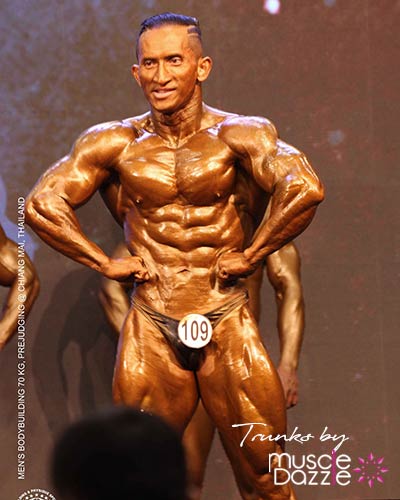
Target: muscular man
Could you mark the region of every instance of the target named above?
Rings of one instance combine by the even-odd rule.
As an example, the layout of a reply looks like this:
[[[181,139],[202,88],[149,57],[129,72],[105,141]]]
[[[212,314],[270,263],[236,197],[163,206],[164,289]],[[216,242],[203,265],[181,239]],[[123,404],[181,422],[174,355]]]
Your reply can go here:
[[[260,292],[264,268],[274,289],[278,310],[278,329],[281,353],[278,370],[284,391],[287,408],[296,405],[298,400],[298,384],[297,369],[304,328],[304,305],[300,275],[300,257],[295,244],[291,242],[267,257],[265,261],[265,267],[260,265],[254,273],[246,279],[245,283],[249,294],[249,306],[258,324],[260,313]],[[215,431],[215,427],[200,401],[197,408],[184,433],[183,440],[185,447],[191,484],[190,499],[195,500],[200,498],[207,461]],[[115,333],[119,335],[130,307],[128,294],[131,290],[131,284],[103,278],[101,288],[99,292],[99,298],[106,316]],[[125,244],[119,244],[113,254],[113,258],[122,258],[128,256],[129,252]]]
[[[27,317],[39,292],[39,281],[32,263],[27,255],[24,256],[23,265],[20,265],[20,269],[23,274],[19,276],[18,256],[17,245],[7,237],[2,227],[0,225],[0,285],[8,287],[9,291],[0,317],[0,349],[1,351],[17,330],[18,322],[18,316],[21,312],[21,306],[25,307],[23,310],[24,320]],[[23,292],[26,301],[22,302],[17,298],[22,292],[17,288],[22,282],[18,280],[22,280],[23,288]]]
[[[282,451],[277,437],[285,432],[285,402],[278,376],[260,340],[256,323],[249,309],[242,278],[252,273],[266,257],[302,232],[310,222],[323,195],[322,187],[303,154],[279,140],[274,126],[267,119],[229,114],[206,106],[202,101],[202,85],[211,71],[211,59],[203,55],[197,19],[167,14],[148,19],[142,25],[137,44],[138,64],[133,66],[133,74],[149,103],[150,111],[142,116],[95,126],[81,135],[70,153],[45,173],[34,189],[27,203],[27,220],[45,241],[66,255],[100,272],[108,278],[120,280],[135,279],[136,285],[131,307],[120,336],[113,386],[114,401],[158,413],[182,433],[195,411],[199,398],[223,437],[228,454],[236,473],[242,476],[242,498],[277,499],[294,498],[290,485],[275,485],[267,458],[270,453]],[[124,222],[125,239],[132,256],[113,260],[83,234],[73,209],[87,202],[96,190],[114,188],[117,192],[113,213]],[[177,337],[178,321],[193,313],[205,316],[200,325],[212,323],[212,340],[202,349],[187,348]],[[270,195],[271,211],[253,234],[242,222],[255,207],[236,196],[243,182]],[[249,422],[262,422],[263,434],[272,438],[265,441],[247,438]],[[186,317],[180,328],[189,323]]]

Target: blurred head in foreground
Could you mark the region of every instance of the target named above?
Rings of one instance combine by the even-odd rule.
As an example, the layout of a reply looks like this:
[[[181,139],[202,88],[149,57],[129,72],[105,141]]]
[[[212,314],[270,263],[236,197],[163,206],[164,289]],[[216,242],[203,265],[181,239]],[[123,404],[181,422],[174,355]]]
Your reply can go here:
[[[108,500],[112,499],[163,500],[185,500],[186,478],[184,454],[180,439],[173,429],[158,417],[137,410],[125,408],[116,408],[79,421],[70,426],[61,436],[55,446],[51,463],[51,475],[59,500]]]

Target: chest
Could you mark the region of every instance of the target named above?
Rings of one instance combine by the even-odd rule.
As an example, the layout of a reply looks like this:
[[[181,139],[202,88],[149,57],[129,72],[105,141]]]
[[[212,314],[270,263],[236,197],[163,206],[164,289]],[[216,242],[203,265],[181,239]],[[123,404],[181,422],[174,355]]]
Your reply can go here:
[[[120,160],[118,169],[121,185],[127,196],[137,203],[156,206],[179,202],[184,204],[205,205],[227,196],[233,192],[235,181],[235,159],[231,150],[216,136],[207,132],[200,132],[178,147],[170,147],[157,136],[150,134],[145,134],[129,146]]]

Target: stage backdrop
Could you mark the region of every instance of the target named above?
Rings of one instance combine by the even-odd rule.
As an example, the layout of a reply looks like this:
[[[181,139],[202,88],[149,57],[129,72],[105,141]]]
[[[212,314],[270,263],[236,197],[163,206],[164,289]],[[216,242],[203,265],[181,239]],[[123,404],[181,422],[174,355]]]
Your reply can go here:
[[[10,237],[16,238],[17,198],[26,196],[44,169],[66,153],[79,132],[96,123],[131,116],[146,111],[146,103],[130,76],[130,66],[134,61],[134,39],[141,19],[170,9],[200,18],[207,51],[214,58],[214,68],[204,91],[208,104],[241,114],[268,116],[276,125],[282,138],[305,151],[326,185],[326,198],[310,228],[297,240],[303,261],[302,274],[307,307],[307,326],[300,367],[300,404],[289,412],[289,434],[298,426],[298,432],[315,436],[304,444],[289,442],[287,452],[298,457],[330,453],[333,444],[320,440],[322,431],[349,437],[339,451],[351,457],[351,484],[297,486],[298,500],[371,499],[400,499],[399,400],[399,362],[400,355],[398,302],[399,264],[399,93],[399,2],[394,0],[223,0],[183,1],[71,0],[58,2],[47,0],[2,0],[0,32],[2,53],[1,110],[2,163],[0,172],[1,220]],[[17,344],[15,338],[0,355],[1,377],[0,498],[10,500],[33,488],[51,491],[47,470],[48,455],[56,436],[70,421],[111,403],[110,391],[116,340],[106,322],[98,302],[99,276],[48,248],[26,228],[26,238],[41,280],[41,293],[27,326],[24,374],[25,454],[24,480],[17,477]],[[108,253],[123,236],[97,195],[78,214],[86,233]],[[215,444],[208,465],[204,500],[239,499],[232,474],[219,443]],[[267,345],[277,360],[277,338],[273,297],[268,284],[263,285],[262,331]],[[389,470],[371,487],[359,481],[360,473],[352,470],[372,453]]]

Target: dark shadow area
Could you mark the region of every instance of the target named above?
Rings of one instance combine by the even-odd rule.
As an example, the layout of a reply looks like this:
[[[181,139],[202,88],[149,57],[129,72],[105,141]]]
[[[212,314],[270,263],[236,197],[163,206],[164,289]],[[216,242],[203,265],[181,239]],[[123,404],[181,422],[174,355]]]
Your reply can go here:
[[[32,350],[32,361],[35,389],[50,431],[54,435],[74,418],[97,409],[99,405],[111,404],[111,386],[116,343],[115,337],[107,324],[97,297],[99,278],[94,272],[84,270],[72,272],[60,280],[43,315]],[[73,400],[72,405],[74,415],[71,415],[71,406],[68,401],[72,395]],[[71,387],[78,387],[76,394],[71,394]],[[59,323],[65,317],[64,325]]]

